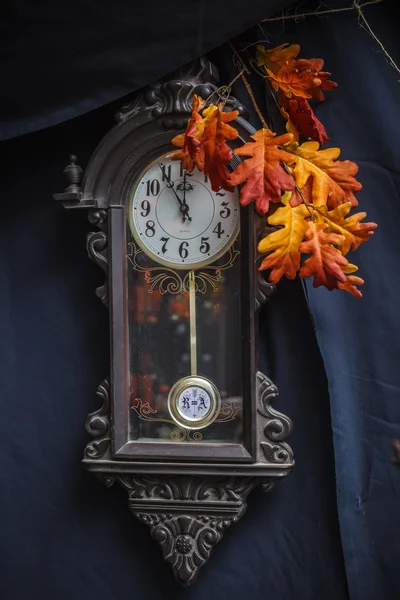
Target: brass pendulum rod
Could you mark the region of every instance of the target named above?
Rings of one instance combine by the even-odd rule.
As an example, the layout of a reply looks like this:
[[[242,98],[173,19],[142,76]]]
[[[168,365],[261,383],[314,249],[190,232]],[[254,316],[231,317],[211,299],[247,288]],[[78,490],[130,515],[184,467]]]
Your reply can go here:
[[[197,375],[197,343],[196,320],[196,304],[195,273],[193,270],[189,272],[189,299],[190,321],[190,350],[191,372],[192,377]]]

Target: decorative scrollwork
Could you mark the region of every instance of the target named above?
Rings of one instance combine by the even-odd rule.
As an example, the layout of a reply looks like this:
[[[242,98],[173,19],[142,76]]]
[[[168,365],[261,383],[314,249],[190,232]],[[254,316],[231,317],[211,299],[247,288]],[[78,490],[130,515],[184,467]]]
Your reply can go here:
[[[272,296],[276,290],[276,286],[270,283],[265,279],[265,275],[261,272],[257,272],[256,283],[255,309],[258,313],[263,306]]]
[[[215,92],[214,101],[218,101],[217,84],[219,76],[217,70],[206,57],[200,57],[195,61],[180,68],[171,75],[146,89],[144,93],[137,97],[131,102],[123,106],[116,116],[117,121],[122,122],[132,117],[141,110],[150,108],[152,115],[164,128],[182,130],[186,128],[188,118],[192,109],[192,100],[194,93],[204,98],[208,98]],[[241,116],[247,115],[247,109],[235,99],[231,97],[226,103],[228,110],[238,110]]]
[[[234,401],[231,403],[223,402],[217,417],[214,422],[229,422],[235,420],[238,414],[241,410],[241,405],[238,401]]]
[[[273,284],[267,281],[265,272],[257,270],[255,284],[255,310],[257,314],[264,305],[273,296],[276,291],[276,285]],[[265,226],[265,219],[258,219],[256,226],[256,237],[259,242],[262,239],[272,232],[277,228]],[[258,267],[263,259],[263,255],[257,253],[256,266]]]
[[[180,501],[186,500],[194,502],[205,501],[229,501],[240,502],[251,490],[255,484],[254,479],[230,476],[211,477],[207,479],[189,476],[168,477],[160,476],[134,476],[120,477],[120,482],[127,490],[131,499],[141,499],[146,498],[154,501],[164,499]]]
[[[144,252],[136,246],[134,242],[129,242],[127,257],[136,271],[143,273],[148,286],[148,293],[153,293],[156,289],[162,294],[181,294],[189,291],[189,272],[182,272],[182,275],[177,271],[170,268],[161,266],[153,267],[144,266],[140,264],[140,259],[145,257]],[[210,286],[214,292],[218,291],[217,284],[222,278],[223,271],[231,268],[240,252],[234,245],[228,250],[226,258],[223,263],[210,265],[195,271],[195,291],[202,294],[206,293],[208,286]]]
[[[108,307],[108,275],[109,271],[108,248],[108,236],[105,230],[105,226],[107,219],[107,212],[104,210],[98,210],[89,212],[88,220],[99,227],[102,231],[92,232],[87,235],[87,250],[89,255],[103,270],[106,276],[104,284],[96,288],[96,296],[101,300],[104,305]]]
[[[289,445],[283,442],[292,431],[292,424],[290,419],[283,414],[272,408],[271,401],[279,395],[278,390],[271,380],[258,371],[257,376],[257,383],[258,413],[266,419],[266,422],[261,423],[262,433],[265,439],[260,441],[260,446],[267,461],[275,463],[285,464],[293,462],[293,453]]]
[[[110,422],[110,394],[109,383],[106,378],[99,386],[96,393],[103,401],[101,408],[89,414],[85,423],[85,429],[95,440],[89,443],[85,449],[85,458],[97,459],[104,457],[109,448],[111,431]]]

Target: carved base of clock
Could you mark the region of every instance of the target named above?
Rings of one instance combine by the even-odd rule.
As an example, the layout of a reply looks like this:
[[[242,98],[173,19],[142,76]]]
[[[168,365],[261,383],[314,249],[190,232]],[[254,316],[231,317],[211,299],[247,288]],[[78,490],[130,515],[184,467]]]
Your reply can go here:
[[[187,585],[193,583],[197,577],[200,569],[208,559],[216,543],[220,541],[226,529],[240,518],[246,509],[245,498],[255,485],[255,480],[242,477],[192,477],[188,476],[168,477],[124,476],[118,478],[121,484],[127,489],[129,496],[129,506],[133,514],[142,522],[149,526],[152,538],[160,544],[164,559],[172,566],[175,577],[180,584]]]

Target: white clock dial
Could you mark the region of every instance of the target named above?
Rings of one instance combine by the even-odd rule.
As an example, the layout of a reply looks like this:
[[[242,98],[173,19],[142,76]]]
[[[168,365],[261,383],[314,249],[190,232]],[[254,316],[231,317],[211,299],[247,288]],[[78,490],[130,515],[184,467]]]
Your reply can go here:
[[[191,174],[182,171],[180,162],[171,160],[171,152],[157,159],[143,172],[131,193],[129,205],[129,221],[134,238],[145,253],[158,263],[180,269],[187,269],[203,266],[214,261],[225,253],[233,243],[239,231],[239,196],[237,190],[230,192],[223,190],[213,192],[207,177],[197,169]]]

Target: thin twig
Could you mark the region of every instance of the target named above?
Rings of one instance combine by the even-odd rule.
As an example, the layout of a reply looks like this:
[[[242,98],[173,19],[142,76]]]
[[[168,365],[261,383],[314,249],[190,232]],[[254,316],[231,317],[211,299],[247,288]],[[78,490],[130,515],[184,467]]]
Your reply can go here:
[[[383,44],[376,35],[371,28],[364,15],[361,9],[361,7],[365,5],[360,5],[354,0],[353,8],[358,11],[359,17],[363,22],[367,31],[380,47],[382,51],[386,57],[390,65],[400,74],[400,70],[394,60],[391,56],[386,49]],[[378,0],[381,1],[383,0]]]
[[[368,5],[372,5],[380,3],[385,0],[370,0],[359,5],[355,0],[353,5],[348,7],[344,7],[324,10],[320,11],[300,13],[287,15],[282,15],[278,17],[265,18],[261,22],[268,22],[286,20],[296,19],[309,16],[316,16],[341,12],[356,10],[360,9]]]
[[[308,211],[312,219],[312,220],[316,220],[315,216],[312,211],[311,206],[306,199],[303,193],[296,183],[295,185],[295,189],[300,196]],[[290,168],[287,164],[288,163],[282,162],[284,163],[281,163],[283,168],[286,172],[288,174],[293,176],[292,172]]]
[[[233,52],[235,57],[239,62],[242,67],[242,69],[239,75],[243,82],[245,86],[253,105],[254,109],[256,112],[262,125],[266,129],[270,129],[266,121],[263,116],[254,96],[253,92],[249,83],[244,73],[245,71],[250,74],[250,72],[243,60],[238,53],[234,47],[230,42],[229,44]]]
[[[218,94],[221,101],[223,101],[223,107],[229,98],[231,91],[232,86],[241,76],[243,72],[243,69],[230,83],[225,86],[222,86],[214,90],[207,98],[204,102],[204,106],[206,106],[208,102],[209,102],[213,95]]]

